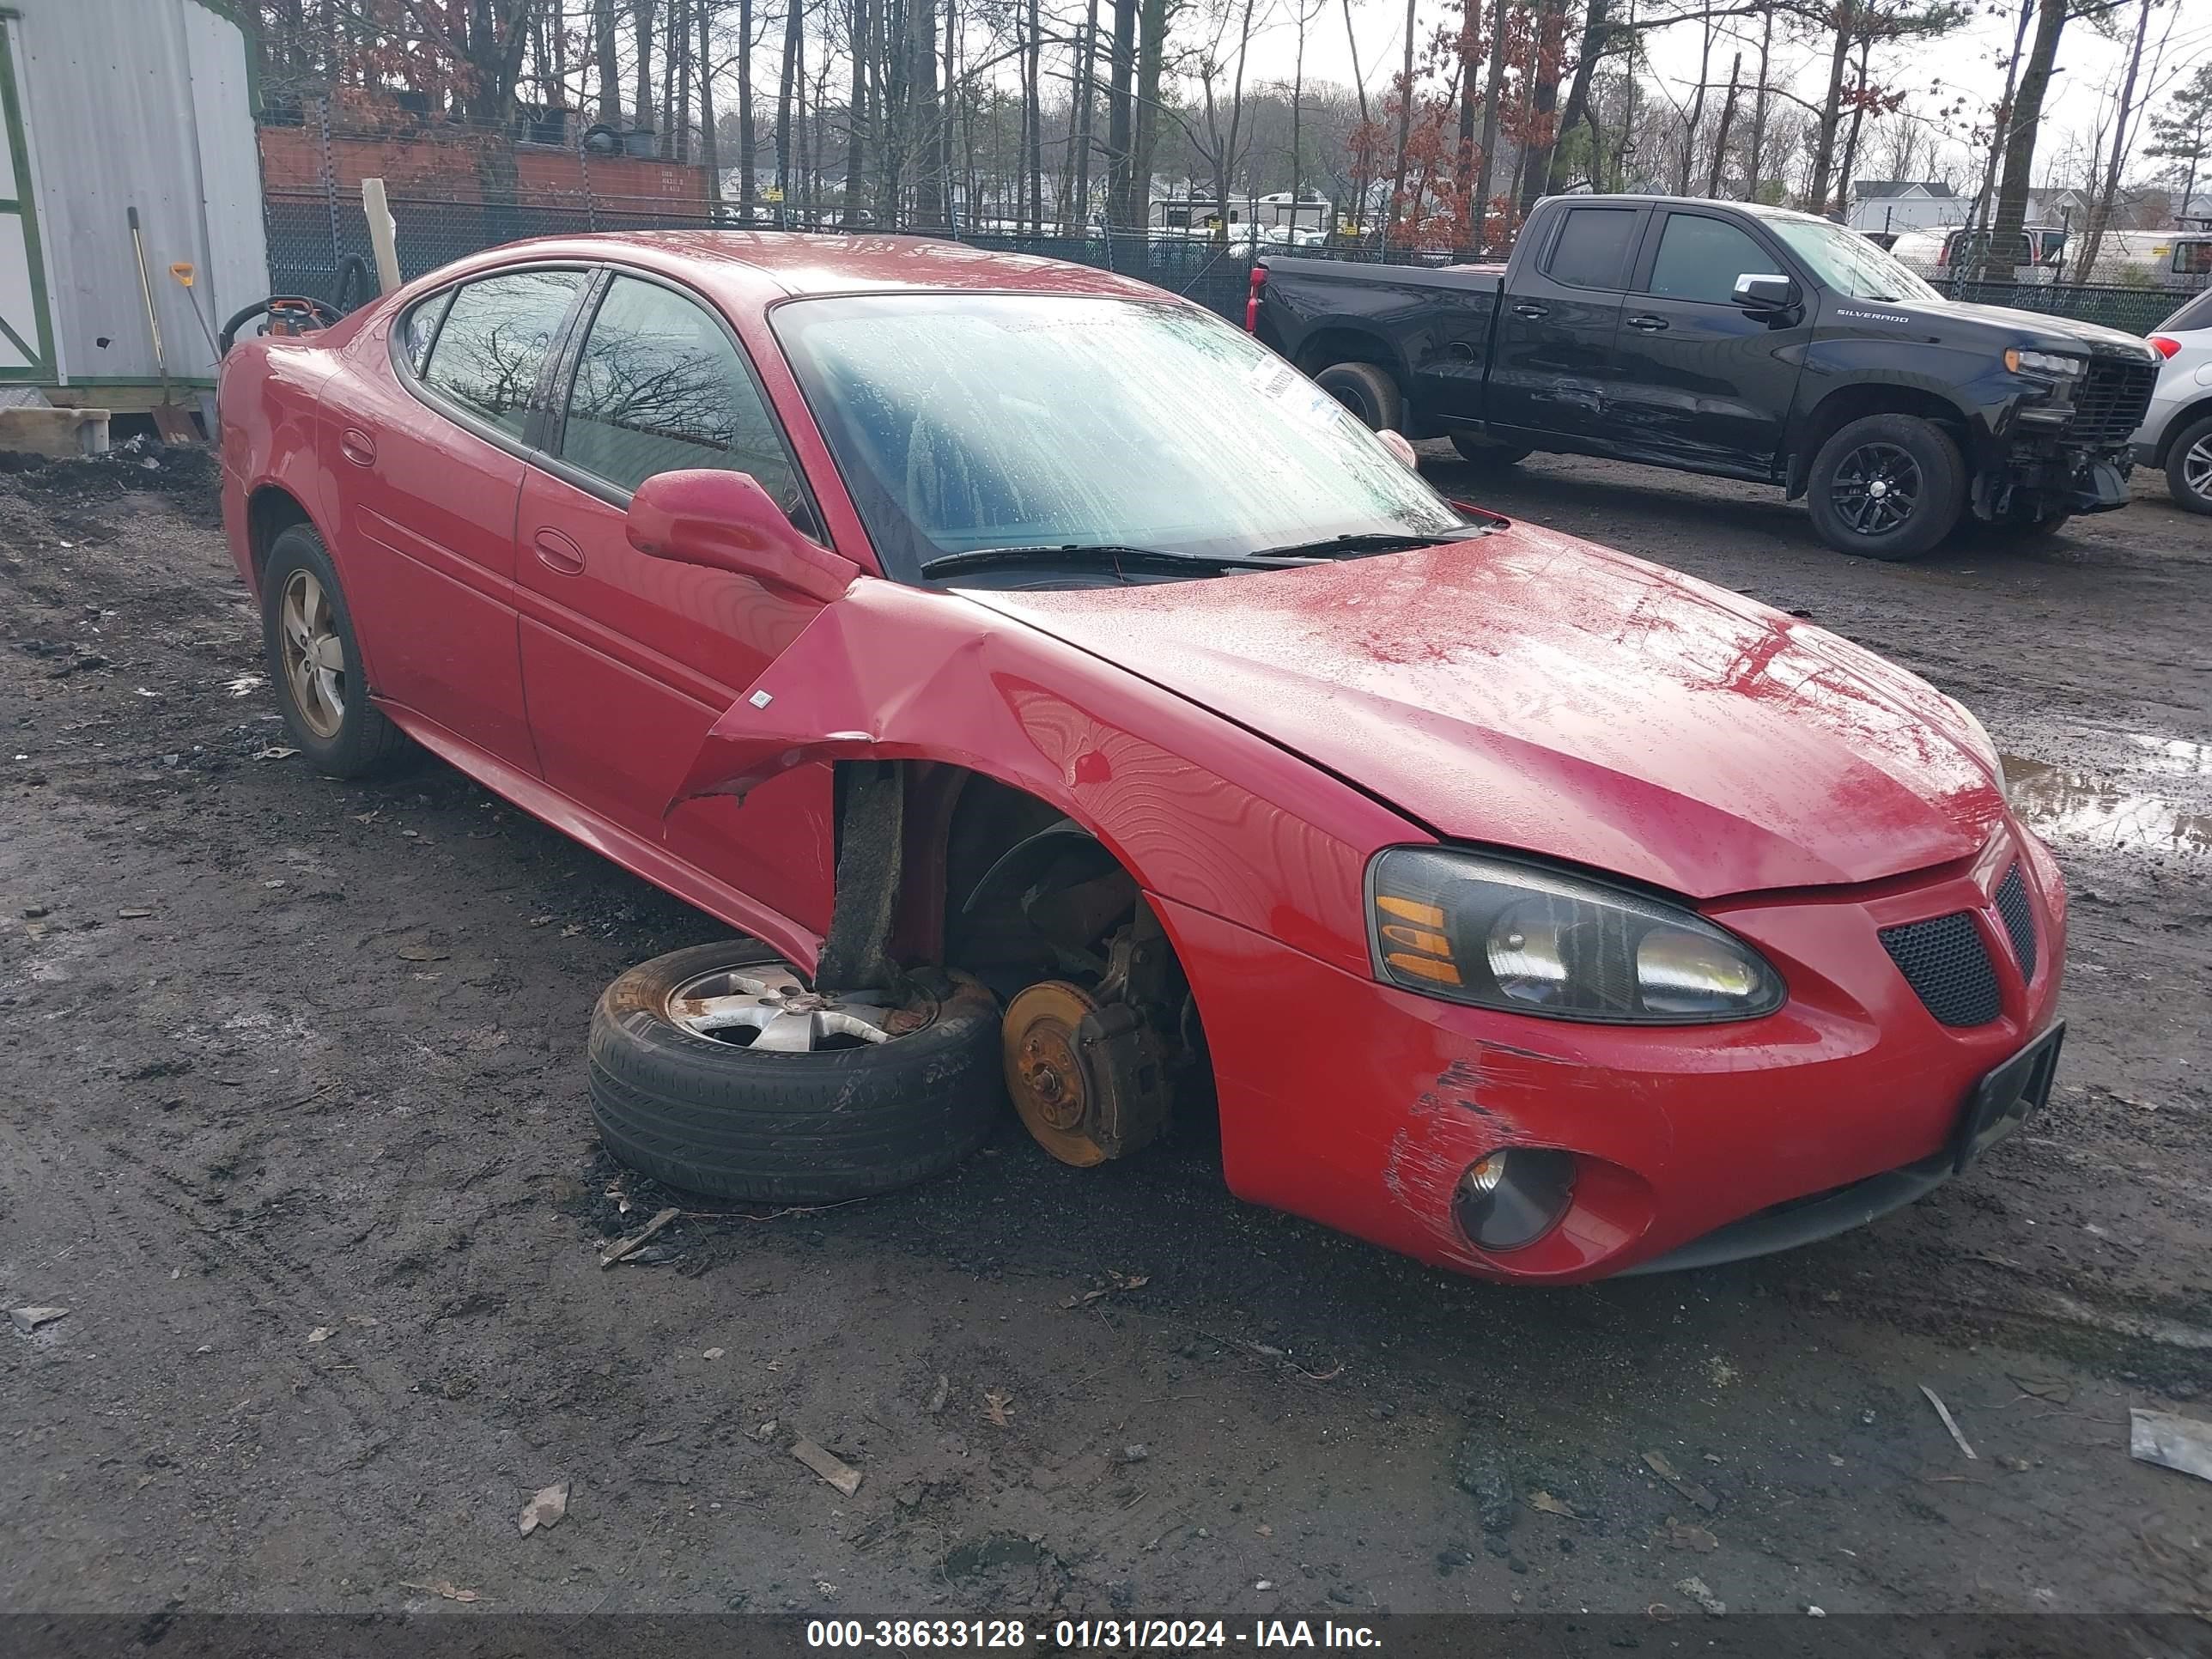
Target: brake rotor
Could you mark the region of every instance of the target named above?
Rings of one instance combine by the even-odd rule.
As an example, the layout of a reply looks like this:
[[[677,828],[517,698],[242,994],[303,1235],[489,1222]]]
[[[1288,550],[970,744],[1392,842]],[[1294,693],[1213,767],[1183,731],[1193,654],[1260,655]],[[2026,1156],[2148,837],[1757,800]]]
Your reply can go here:
[[[1097,1107],[1097,1090],[1081,1057],[1076,1030],[1085,1018],[1097,1011],[1098,1004],[1081,988],[1063,981],[1045,981],[1023,989],[1007,1006],[1002,1024],[1006,1084],[1022,1121],[1040,1146],[1059,1161],[1079,1168],[1103,1163],[1108,1155],[1089,1131]]]

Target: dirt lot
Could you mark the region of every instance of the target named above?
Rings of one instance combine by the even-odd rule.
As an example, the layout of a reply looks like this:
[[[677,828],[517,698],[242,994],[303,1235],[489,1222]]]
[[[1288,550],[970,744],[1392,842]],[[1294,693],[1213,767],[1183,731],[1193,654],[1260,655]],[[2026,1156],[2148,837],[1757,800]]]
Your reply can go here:
[[[2075,901],[2066,1058],[2054,1108],[1960,1182],[1858,1235],[1747,1267],[1536,1295],[1466,1283],[1226,1197],[1206,1147],[1178,1144],[1087,1175],[1052,1165],[1012,1124],[956,1176],[894,1199],[797,1215],[685,1213],[657,1261],[600,1271],[596,1248],[665,1201],[601,1156],[589,1127],[580,1051],[592,1000],[622,967],[718,929],[431,762],[375,787],[322,781],[286,758],[249,609],[220,546],[204,465],[123,460],[0,477],[0,1302],[70,1310],[28,1337],[0,1324],[0,1608],[386,1610],[467,1604],[468,1611],[1314,1612],[1593,1609],[1697,1618],[1691,1576],[1734,1610],[2187,1610],[2212,1606],[2212,1485],[2128,1459],[2130,1405],[2212,1414],[2212,520],[2184,516],[2148,481],[2136,504],[2029,555],[1962,549],[1908,568],[1846,561],[1814,545],[1802,514],[1760,491],[1573,460],[1534,461],[1484,499],[1742,589],[1893,654],[1979,710],[2069,871]],[[787,1455],[803,1433],[866,1472],[847,1498]],[[566,1480],[573,1493],[560,1526],[521,1538],[515,1519],[532,1492]],[[1978,1456],[1964,1457],[1920,1390],[1946,1401]],[[1427,460],[1439,483],[1473,488],[1446,453]]]

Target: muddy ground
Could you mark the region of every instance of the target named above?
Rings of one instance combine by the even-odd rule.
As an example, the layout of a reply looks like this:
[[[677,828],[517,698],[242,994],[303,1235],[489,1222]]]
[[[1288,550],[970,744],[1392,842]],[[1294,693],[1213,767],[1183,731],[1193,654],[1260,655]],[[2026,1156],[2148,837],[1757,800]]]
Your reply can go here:
[[[1012,1124],[957,1175],[896,1198],[803,1214],[685,1212],[654,1261],[601,1271],[597,1248],[665,1201],[603,1158],[589,1128],[581,1050],[592,1000],[623,966],[719,930],[432,762],[371,787],[323,781],[286,757],[250,611],[220,545],[204,465],[138,459],[0,477],[0,1304],[67,1307],[33,1336],[0,1328],[0,1607],[304,1609],[1293,1612],[1600,1609],[1697,1619],[1689,1577],[1734,1610],[2200,1610],[2212,1604],[2212,1485],[2129,1460],[2130,1405],[2212,1415],[2212,1155],[2205,1070],[2212,996],[2212,520],[2184,515],[2146,478],[2136,505],[2030,554],[1963,548],[1905,568],[1843,559],[1814,544],[1802,513],[1757,489],[1561,459],[1475,487],[1445,453],[1425,465],[1504,510],[1608,541],[1797,611],[1899,659],[1981,712],[2075,884],[2069,1042],[2053,1109],[1962,1181],[1859,1234],[1749,1266],[1565,1291],[1514,1292],[1455,1279],[1226,1197],[1206,1147],[1177,1144],[1091,1174],[1053,1165]],[[865,1472],[848,1498],[787,1455],[803,1433]],[[525,1499],[564,1480],[573,1495],[557,1528],[518,1536]],[[1943,1398],[1978,1456],[1964,1457],[1920,1389]]]

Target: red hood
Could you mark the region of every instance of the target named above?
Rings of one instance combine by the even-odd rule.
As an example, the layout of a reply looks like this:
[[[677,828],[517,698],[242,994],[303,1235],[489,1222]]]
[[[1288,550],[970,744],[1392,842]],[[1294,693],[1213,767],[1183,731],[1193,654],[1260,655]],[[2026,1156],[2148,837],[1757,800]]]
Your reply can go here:
[[[1842,639],[1714,586],[1559,534],[1516,526],[1467,544],[1255,575],[1068,592],[969,590],[968,597],[1150,679],[1365,787],[1444,836],[1524,849],[1608,871],[1694,896],[1876,879],[1955,860],[1979,849],[2005,810],[1981,746],[1958,707],[1926,684]]]

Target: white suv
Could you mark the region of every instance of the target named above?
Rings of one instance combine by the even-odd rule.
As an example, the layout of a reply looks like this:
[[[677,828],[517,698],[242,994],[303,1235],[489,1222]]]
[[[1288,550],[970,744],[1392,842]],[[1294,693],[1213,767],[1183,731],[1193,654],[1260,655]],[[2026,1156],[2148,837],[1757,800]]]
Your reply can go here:
[[[2132,438],[2137,463],[2164,468],[2174,503],[2190,511],[2212,514],[2212,289],[2207,289],[2174,313],[2148,337],[2164,360],[2146,417]]]

